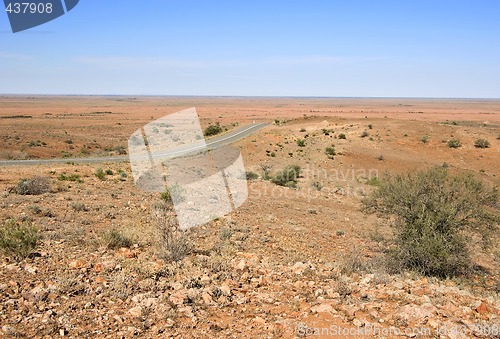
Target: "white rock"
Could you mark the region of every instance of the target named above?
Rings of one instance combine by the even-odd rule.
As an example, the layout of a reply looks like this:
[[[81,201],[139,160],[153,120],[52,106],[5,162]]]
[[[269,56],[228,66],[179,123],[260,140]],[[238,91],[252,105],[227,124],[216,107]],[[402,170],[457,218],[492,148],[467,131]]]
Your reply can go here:
[[[131,308],[128,312],[131,316],[136,317],[138,318],[142,316],[142,308],[140,306],[136,306],[138,307]]]

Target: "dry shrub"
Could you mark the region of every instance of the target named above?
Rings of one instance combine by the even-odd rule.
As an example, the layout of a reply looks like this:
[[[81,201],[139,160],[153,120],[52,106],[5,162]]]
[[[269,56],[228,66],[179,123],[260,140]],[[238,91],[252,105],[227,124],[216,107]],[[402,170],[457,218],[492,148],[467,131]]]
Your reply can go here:
[[[22,195],[40,195],[46,193],[50,191],[51,187],[50,179],[45,177],[35,176],[29,179],[21,179],[18,183],[12,190],[16,193]]]
[[[173,207],[171,205],[163,203],[155,203],[152,208],[152,217],[156,234],[156,238],[159,254],[162,258],[168,261],[177,261],[181,260],[190,253],[192,248],[185,231],[180,230]]]
[[[29,256],[37,246],[40,240],[40,237],[36,228],[31,224],[27,222],[19,223],[12,219],[8,219],[0,229],[0,251],[7,255],[11,256],[17,260],[22,260]]]
[[[398,271],[409,269],[430,276],[446,277],[469,273],[473,266],[469,251],[471,235],[478,234],[486,246],[493,233],[498,231],[498,192],[496,188],[488,188],[481,182],[470,175],[451,176],[446,167],[438,167],[405,175],[388,176],[371,196],[364,201],[367,211],[377,211],[386,216],[395,216],[395,221],[392,225],[396,233],[394,247],[390,252],[389,265],[393,270]]]

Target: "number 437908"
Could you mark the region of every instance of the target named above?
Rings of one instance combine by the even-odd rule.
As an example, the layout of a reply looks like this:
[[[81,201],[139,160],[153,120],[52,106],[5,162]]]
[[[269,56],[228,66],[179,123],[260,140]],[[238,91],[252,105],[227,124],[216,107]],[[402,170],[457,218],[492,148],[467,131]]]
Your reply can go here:
[[[53,7],[52,3],[36,3],[25,2],[21,3],[9,3],[6,8],[6,12],[10,14],[14,13],[15,14],[42,14],[46,13],[48,14],[52,13]]]

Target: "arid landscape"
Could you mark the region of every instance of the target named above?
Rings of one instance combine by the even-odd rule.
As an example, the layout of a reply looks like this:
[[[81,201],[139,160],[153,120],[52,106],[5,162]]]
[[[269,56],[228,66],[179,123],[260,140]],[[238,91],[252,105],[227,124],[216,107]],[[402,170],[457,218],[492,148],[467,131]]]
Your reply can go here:
[[[473,264],[466,272],[447,277],[391,267],[387,254],[395,245],[394,214],[368,213],[365,201],[391,176],[444,167],[452,175],[468,175],[492,190],[500,185],[500,100],[474,99],[407,99],[222,97],[102,97],[96,96],[36,97],[0,95],[0,160],[103,157],[109,155],[127,155],[127,140],[140,126],[177,111],[196,106],[203,128],[219,123],[224,132],[255,122],[269,122],[265,128],[233,144],[241,150],[247,172],[249,196],[241,208],[208,224],[182,232],[175,229],[175,216],[165,194],[143,192],[135,186],[129,162],[83,164],[73,161],[47,165],[0,166],[0,222],[3,228],[19,225],[34,231],[36,240],[28,250],[2,251],[0,278],[0,333],[7,337],[201,338],[354,337],[405,338],[500,338],[500,235],[498,222],[491,222],[489,246],[473,233],[467,233],[467,245]],[[285,166],[300,166],[300,174],[282,184],[277,179]],[[490,212],[499,216],[499,200],[490,206]],[[35,181],[35,192],[30,192],[29,180]]]

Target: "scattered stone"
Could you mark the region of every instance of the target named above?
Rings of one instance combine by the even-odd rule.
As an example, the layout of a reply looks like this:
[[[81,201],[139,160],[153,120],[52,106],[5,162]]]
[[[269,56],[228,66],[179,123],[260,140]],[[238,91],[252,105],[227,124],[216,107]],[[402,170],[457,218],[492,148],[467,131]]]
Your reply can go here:
[[[77,259],[79,260],[74,260],[69,263],[69,267],[73,268],[74,269],[79,269],[84,267],[85,263],[85,261],[81,259]]]
[[[15,336],[17,333],[16,329],[12,326],[7,325],[3,325],[2,327],[2,331],[5,335],[10,336]]]
[[[128,310],[128,313],[133,317],[138,318],[142,317],[142,308],[141,306],[137,306]]]
[[[480,305],[475,308],[476,312],[480,314],[483,314],[488,313],[489,309],[486,303],[482,302],[481,301]]]
[[[292,267],[292,269],[293,273],[299,275],[303,274],[303,272],[310,267],[306,264],[302,262],[296,262]]]
[[[414,304],[409,304],[402,307],[396,313],[397,316],[400,317],[409,322],[413,322],[419,324],[423,323],[425,319],[430,318],[436,314],[437,308],[433,305],[429,303],[426,303],[419,306]]]
[[[334,309],[332,305],[328,303],[321,303],[321,304],[311,307],[310,311],[313,313],[330,313],[334,312]]]

